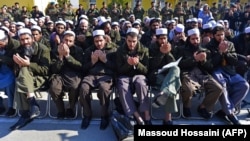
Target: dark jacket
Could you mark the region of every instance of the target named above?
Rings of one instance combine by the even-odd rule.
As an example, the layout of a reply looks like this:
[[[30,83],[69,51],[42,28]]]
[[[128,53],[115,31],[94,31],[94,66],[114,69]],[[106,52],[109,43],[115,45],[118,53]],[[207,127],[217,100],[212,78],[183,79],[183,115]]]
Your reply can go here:
[[[73,47],[70,47],[70,56],[66,58],[65,56],[62,61],[58,58],[58,52],[57,55],[53,55],[52,62],[50,68],[52,76],[54,74],[61,74],[65,75],[73,73],[75,73],[75,75],[82,75],[82,71],[83,51],[80,47],[75,46],[71,46]]]
[[[190,44],[185,44],[187,45],[177,47],[176,49],[177,49],[176,53],[178,53],[175,55],[177,59],[178,58],[182,57],[181,62],[180,60],[179,66],[181,70],[181,74],[189,73],[192,70],[196,67],[197,67],[205,74],[209,74],[212,70],[212,65],[210,59],[210,54],[209,50],[206,49],[200,46],[199,47],[195,47]],[[194,57],[193,54],[197,51],[202,51],[206,52],[207,56],[206,61],[202,62],[197,62]]]
[[[93,52],[98,49],[94,46],[91,46],[91,47],[87,49],[84,55],[84,60],[83,71],[85,75],[109,75],[114,77],[116,70],[115,72],[116,67],[115,62],[115,53],[117,49],[117,47],[110,44],[108,44],[101,50],[104,51],[106,53],[107,61],[108,62],[104,63],[99,60],[93,65],[91,61],[91,56],[92,52]]]
[[[218,42],[214,39],[213,39],[205,46],[209,51],[210,49],[211,55],[211,61],[213,70],[220,68],[221,68],[228,73],[232,75],[236,74],[235,67],[236,63],[237,65],[238,59],[237,54],[235,50],[234,45],[232,42],[228,41],[228,51],[226,53],[220,54],[218,50],[219,42]],[[224,66],[223,63],[224,59],[226,62],[226,64]]]
[[[125,44],[122,46],[118,48],[116,56],[117,67],[117,71],[119,76],[124,75],[122,76],[127,76],[131,77],[137,75],[147,75],[148,71],[149,61],[149,53],[148,48],[145,47],[138,41],[135,52],[132,53],[132,52],[128,50],[128,48],[127,44]],[[127,63],[127,60],[129,56],[139,56],[139,64],[136,66],[132,66]]]

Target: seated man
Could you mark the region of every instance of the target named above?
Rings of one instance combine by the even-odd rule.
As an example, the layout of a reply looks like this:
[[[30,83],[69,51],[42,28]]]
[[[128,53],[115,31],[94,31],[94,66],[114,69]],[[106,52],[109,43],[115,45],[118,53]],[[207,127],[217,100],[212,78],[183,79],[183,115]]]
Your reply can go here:
[[[20,111],[21,115],[17,123],[10,127],[10,130],[20,129],[30,122],[36,117],[39,116],[40,112],[39,106],[36,101],[34,91],[42,86],[46,80],[46,76],[48,76],[48,73],[50,61],[50,53],[49,49],[42,44],[35,42],[30,29],[23,28],[18,31],[18,35],[20,43],[20,48],[19,46],[16,52],[18,52],[13,55],[13,59],[16,65],[15,70],[17,76],[16,81],[16,87],[15,98],[17,103],[17,107]]]
[[[171,45],[168,41],[167,34],[168,33],[166,28],[158,28],[160,29],[156,29],[156,42],[152,43],[151,44],[149,48],[149,54],[150,58],[149,63],[149,73],[148,78],[151,86],[156,86],[159,91],[160,91],[159,94],[155,100],[153,104],[153,106],[157,107],[161,106],[161,104],[165,106],[165,110],[166,112],[165,117],[163,121],[163,125],[172,125],[173,123],[172,118],[172,114],[170,113],[178,112],[178,110],[176,100],[176,96],[179,89],[181,85],[180,78],[180,70],[178,66],[176,66],[172,67],[165,71],[161,73],[158,73],[158,70],[162,68],[165,65],[171,62],[175,61],[175,59],[171,52]]]
[[[118,48],[116,57],[117,65],[118,76],[117,89],[122,106],[125,113],[127,117],[133,118],[133,115],[136,119],[138,125],[151,125],[151,119],[149,111],[150,105],[148,94],[147,78],[146,77],[148,71],[149,59],[149,53],[147,48],[142,45],[138,39],[139,31],[134,28],[128,28],[126,36],[126,41],[124,45]],[[138,110],[132,95],[136,93],[138,99],[139,105]],[[142,112],[144,114],[143,117],[139,114]]]
[[[58,119],[71,118],[75,117],[75,113],[74,111],[76,103],[78,99],[78,87],[81,81],[82,74],[81,69],[82,71],[83,52],[82,48],[79,47],[74,45],[75,37],[75,33],[72,31],[65,31],[61,42],[58,46],[57,49],[57,53],[54,54],[52,58],[51,69],[52,76],[51,77],[49,92],[52,98],[56,105],[58,111],[57,116]],[[69,97],[69,108],[65,109],[65,108],[63,100],[64,92],[66,91],[70,93],[68,93]]]
[[[9,37],[7,32],[3,29],[0,29],[0,85],[0,90],[4,92],[8,97],[8,111],[6,112],[6,116],[14,116],[16,112],[16,109],[13,108],[14,104],[13,106],[15,87],[15,76],[13,68],[14,68],[14,62],[12,58],[13,55],[15,51],[20,45],[18,41],[13,39]],[[6,110],[3,104],[3,99],[4,98],[0,97],[0,114],[3,114],[5,111]]]
[[[209,55],[209,51],[201,47],[200,44],[201,39],[199,30],[197,28],[188,30],[188,36],[187,41],[185,46],[181,46],[177,48],[176,56],[177,58],[182,57],[182,59],[179,64],[181,71],[181,75],[182,89],[180,94],[182,98],[183,106],[183,113],[185,117],[192,117],[190,109],[191,107],[191,99],[198,89],[199,90],[202,86],[205,90],[205,96],[198,108],[198,112],[200,116],[206,119],[212,118],[212,111],[218,99],[222,92],[222,87],[209,73],[211,69],[211,64]]]
[[[235,106],[239,104],[245,98],[248,93],[249,89],[249,85],[247,81],[239,74],[236,72],[235,67],[238,61],[237,52],[236,54],[235,48],[233,43],[225,39],[225,31],[223,26],[221,25],[216,25],[213,29],[213,37],[214,37],[206,46],[207,49],[210,50],[211,54],[212,72],[215,79],[221,84],[223,89],[223,93],[220,97],[219,99],[222,109],[218,111],[216,115],[224,119],[228,118],[233,125],[239,125],[241,124],[238,119],[234,112],[235,112]]]
[[[102,130],[106,129],[109,123],[109,110],[110,96],[112,89],[115,73],[115,61],[114,63],[115,58],[116,46],[112,46],[106,43],[106,38],[105,34],[103,30],[95,30],[93,33],[94,41],[94,45],[87,49],[84,55],[84,62],[83,71],[85,75],[82,80],[80,88],[80,101],[83,108],[83,113],[84,117],[82,121],[81,128],[86,129],[89,125],[92,116],[91,105],[91,90],[98,88],[97,97],[99,98],[101,107],[101,120],[100,129]]]

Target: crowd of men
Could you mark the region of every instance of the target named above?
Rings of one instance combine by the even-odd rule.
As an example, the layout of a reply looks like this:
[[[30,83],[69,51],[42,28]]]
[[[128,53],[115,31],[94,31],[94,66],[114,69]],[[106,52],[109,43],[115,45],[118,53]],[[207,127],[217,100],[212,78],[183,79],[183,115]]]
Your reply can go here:
[[[86,12],[80,4],[78,9],[74,12],[70,4],[65,3],[60,7],[55,3],[49,3],[44,15],[35,5],[30,13],[24,5],[21,10],[17,2],[11,9],[6,6],[1,7],[0,22],[0,88],[8,97],[8,110],[4,107],[2,98],[0,98],[0,113],[10,117],[15,115],[17,108],[21,115],[17,123],[10,127],[10,131],[22,128],[40,114],[40,107],[35,98],[35,91],[42,86],[48,87],[48,91],[56,105],[58,112],[57,119],[71,118],[75,117],[75,106],[77,102],[81,104],[84,116],[81,125],[82,130],[88,128],[93,114],[91,107],[91,91],[97,89],[97,95],[100,101],[101,109],[101,118],[100,129],[104,130],[109,124],[110,113],[109,108],[111,91],[115,88],[124,113],[127,118],[136,124],[145,125],[151,125],[150,106],[150,99],[148,92],[149,86],[154,86],[159,92],[152,105],[157,108],[164,105],[166,114],[163,120],[163,125],[173,125],[172,113],[177,112],[176,95],[180,93],[183,104],[183,112],[185,117],[191,117],[192,98],[200,89],[204,89],[205,95],[197,110],[201,117],[209,120],[214,115],[219,116],[224,120],[228,120],[235,125],[241,125],[235,113],[235,108],[248,95],[250,74],[248,74],[248,64],[250,60],[250,5],[242,6],[238,3],[229,5],[226,0],[220,9],[216,7],[216,3],[211,7],[206,4],[198,3],[193,7],[189,7],[188,2],[179,2],[173,10],[172,3],[166,2],[163,8],[153,2],[151,3],[152,7],[145,12],[139,0],[133,10],[127,2],[124,9],[115,3],[108,9],[107,4],[103,2],[103,6],[99,11],[93,3]],[[162,72],[158,72],[163,66],[180,58],[181,58],[179,65],[170,68]],[[66,108],[62,99],[66,91],[69,96],[69,104]],[[215,104],[219,101],[222,109],[213,112]],[[134,101],[133,94],[137,94],[137,102]]]

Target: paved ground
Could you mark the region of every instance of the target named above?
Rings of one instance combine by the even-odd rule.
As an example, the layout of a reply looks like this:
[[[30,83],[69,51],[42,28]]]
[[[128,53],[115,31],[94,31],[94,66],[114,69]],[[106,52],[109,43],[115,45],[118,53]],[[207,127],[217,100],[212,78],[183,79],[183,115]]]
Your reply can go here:
[[[117,141],[116,137],[112,129],[111,124],[105,131],[99,130],[99,125],[100,121],[98,119],[99,115],[98,102],[95,97],[92,103],[94,111],[96,111],[95,119],[91,122],[90,127],[86,130],[80,129],[81,119],[80,109],[78,106],[78,115],[76,119],[72,120],[58,120],[52,118],[48,115],[40,119],[36,119],[31,123],[25,127],[20,130],[12,131],[14,132],[9,132],[8,128],[18,120],[18,116],[12,118],[0,117],[0,141],[81,141]],[[181,117],[179,113],[174,114],[174,124],[179,125],[226,125],[227,123],[215,117],[210,120],[201,119],[198,115],[196,111],[196,107],[199,102],[199,97],[195,97],[193,101],[194,105],[192,111],[194,119],[186,119]],[[153,124],[157,125],[161,125],[161,120],[164,115],[162,111],[164,109],[152,109],[152,115],[154,119]],[[246,105],[241,111],[238,115],[241,123],[246,125],[250,125],[250,121],[247,118],[248,113],[247,109],[250,105]],[[43,96],[42,100],[40,102],[42,109],[42,114],[45,114],[46,100],[47,96]],[[56,112],[52,102],[51,106],[51,115],[53,116]],[[250,100],[250,95],[248,95],[247,100]]]

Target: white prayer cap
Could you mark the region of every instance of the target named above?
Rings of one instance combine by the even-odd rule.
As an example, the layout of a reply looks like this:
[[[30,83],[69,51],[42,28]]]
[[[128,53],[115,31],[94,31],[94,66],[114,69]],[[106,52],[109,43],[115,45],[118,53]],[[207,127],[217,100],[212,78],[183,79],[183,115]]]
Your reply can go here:
[[[101,19],[98,23],[99,27],[100,26],[104,23],[105,23],[109,21],[106,19]]]
[[[31,30],[39,30],[37,31],[41,32],[41,27],[36,25],[33,25],[31,28]]]
[[[213,27],[213,28],[218,27],[224,27],[222,24],[218,23],[216,23]]]
[[[105,20],[107,19],[103,16],[99,16],[97,17],[98,21]]]
[[[73,35],[75,38],[75,33],[72,31],[68,30],[66,31],[65,31],[63,35]]]
[[[188,36],[190,36],[194,34],[200,35],[200,32],[198,28],[195,28],[188,30]]]
[[[73,21],[71,20],[66,20],[66,23],[68,23],[72,25],[73,25]]]
[[[93,37],[97,36],[101,35],[99,36],[104,36],[105,34],[104,30],[95,30],[93,33]]]
[[[165,23],[167,26],[170,22],[170,20],[166,20]]]
[[[17,21],[16,26],[21,26],[25,27],[25,24],[22,22],[18,22]]]
[[[127,34],[132,32],[138,34],[139,34],[139,33],[138,29],[134,28],[129,28],[126,33],[127,33]]]
[[[134,21],[139,21],[141,24],[142,20],[141,19],[137,19]]]
[[[186,22],[187,23],[191,22],[191,19],[187,19]]]
[[[34,24],[32,25],[37,25],[37,23],[34,19],[30,19],[30,23]]]
[[[216,21],[214,20],[213,20],[209,22],[213,27],[216,25]]]
[[[168,33],[167,29],[165,28],[159,28],[157,29],[156,30],[156,35],[167,35]]]
[[[63,21],[56,21],[55,25],[57,26],[58,25],[64,25],[66,28],[66,23]]]
[[[119,20],[120,23],[126,21],[125,18],[122,18],[120,19]]]
[[[170,23],[176,23],[176,21],[174,20],[170,20],[169,24]]]
[[[84,19],[81,19],[80,22],[80,24],[87,23],[88,23],[88,20]]]
[[[206,29],[213,28],[213,27],[211,23],[206,23],[208,24],[204,24],[202,27],[202,29]]]
[[[5,31],[5,32],[9,33],[9,28],[8,28],[5,26],[1,26],[0,30],[1,29]]]
[[[119,26],[119,23],[117,22],[112,22],[112,24],[110,25],[115,26]]]
[[[174,17],[174,20],[178,20],[178,17]]]
[[[84,19],[88,20],[88,17],[86,15],[82,15],[78,18],[80,19]]]
[[[203,19],[199,18],[198,19],[198,23],[202,23],[203,21]]]
[[[183,24],[177,24],[175,30],[175,31],[180,32],[184,32],[185,27],[184,26]]]
[[[134,17],[136,16],[134,14],[130,14],[129,18]]]
[[[244,31],[244,32],[248,34],[249,32],[250,34],[250,26],[248,27],[246,27]]]
[[[50,21],[47,22],[47,24],[51,24],[54,23],[54,22],[50,20]]]
[[[191,22],[196,22],[197,24],[198,20],[197,18],[193,18],[192,17]]]
[[[28,34],[32,35],[31,30],[27,28],[20,28],[22,29],[18,30],[18,34],[19,38],[22,34]]]
[[[134,21],[132,25],[141,25],[141,23],[140,22],[136,20],[137,21]]]
[[[125,26],[127,24],[131,24],[131,22],[129,21],[124,21],[123,26]]]
[[[224,24],[224,21],[222,20],[218,20],[217,23]]]
[[[0,40],[2,40],[6,38],[7,36],[3,30],[0,30]]]

